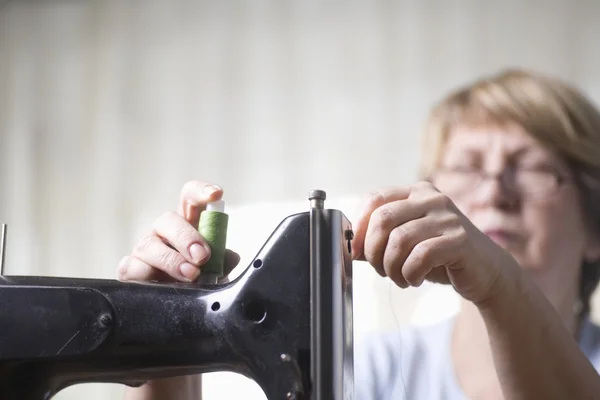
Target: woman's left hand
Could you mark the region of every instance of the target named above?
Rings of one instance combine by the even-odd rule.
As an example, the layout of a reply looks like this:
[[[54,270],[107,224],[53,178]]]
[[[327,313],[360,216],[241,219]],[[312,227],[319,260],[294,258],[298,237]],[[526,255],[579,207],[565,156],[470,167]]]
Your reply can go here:
[[[510,279],[508,275],[519,269],[509,268],[517,265],[512,256],[481,232],[462,214],[451,200],[426,181],[411,186],[384,189],[371,194],[354,226],[353,254],[355,259],[369,262],[381,276],[387,276],[402,288],[421,285],[424,280],[452,285],[461,296],[475,303],[484,302],[499,292]]]

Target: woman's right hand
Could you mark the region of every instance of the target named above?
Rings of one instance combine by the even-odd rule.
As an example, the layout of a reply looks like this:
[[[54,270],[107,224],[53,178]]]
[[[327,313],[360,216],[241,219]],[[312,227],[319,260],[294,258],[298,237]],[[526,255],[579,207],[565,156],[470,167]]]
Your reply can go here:
[[[156,219],[149,232],[139,240],[130,254],[122,259],[117,268],[118,279],[122,281],[137,281],[190,282],[196,280],[201,273],[202,266],[209,260],[211,253],[207,243],[198,231],[200,215],[208,203],[221,199],[224,193],[220,187],[199,181],[190,181],[183,186],[177,212],[166,212]],[[200,376],[181,376],[148,382],[137,388],[127,387],[124,396],[125,400],[155,400],[159,399],[198,400],[202,398]],[[240,256],[227,249],[225,264],[225,276],[239,263]]]
[[[201,273],[201,268],[209,259],[211,254],[210,248],[198,230],[200,215],[208,203],[221,199],[224,191],[218,186],[198,181],[190,181],[185,184],[181,191],[178,212],[169,211],[157,218],[149,232],[138,241],[130,255],[124,257],[119,264],[117,270],[118,279],[122,281],[172,281],[190,282],[196,280]],[[240,259],[238,254],[228,250],[226,253],[225,268],[227,274],[236,266]]]

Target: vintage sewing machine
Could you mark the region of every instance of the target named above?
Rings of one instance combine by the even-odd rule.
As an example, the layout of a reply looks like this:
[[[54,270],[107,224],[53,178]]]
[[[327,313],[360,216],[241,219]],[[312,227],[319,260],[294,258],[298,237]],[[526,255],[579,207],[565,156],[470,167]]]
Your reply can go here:
[[[269,400],[353,400],[353,352],[351,226],[341,211],[324,208],[325,192],[311,191],[309,210],[285,218],[258,252],[253,261],[237,279],[225,284],[186,284],[121,282],[116,280],[78,279],[64,277],[0,276],[0,399],[46,400],[70,385],[91,382],[109,382],[137,386],[150,379],[217,371],[234,371],[253,379],[263,390]]]

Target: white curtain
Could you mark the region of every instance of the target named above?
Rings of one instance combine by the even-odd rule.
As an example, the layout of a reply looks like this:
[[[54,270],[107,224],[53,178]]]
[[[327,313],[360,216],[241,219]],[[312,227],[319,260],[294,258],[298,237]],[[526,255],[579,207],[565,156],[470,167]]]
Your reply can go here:
[[[175,208],[181,184],[190,179],[206,179],[223,185],[229,205],[241,209],[259,204],[303,204],[308,189],[326,189],[330,199],[353,200],[379,186],[414,181],[418,160],[418,132],[430,104],[449,89],[475,77],[508,66],[529,67],[559,75],[583,87],[592,98],[600,102],[599,2],[581,0],[481,1],[245,1],[140,1],[92,0],[12,1],[0,9],[0,220],[9,224],[6,273],[103,277],[113,278],[117,261],[130,250],[139,232],[164,210]],[[95,392],[76,388],[65,391],[59,398],[116,399],[120,389],[93,384]],[[414,302],[407,297],[398,304],[395,314],[400,323],[410,320]],[[363,294],[385,302],[389,291],[379,288]],[[384,308],[376,326],[396,324]],[[251,235],[256,226],[244,226]]]

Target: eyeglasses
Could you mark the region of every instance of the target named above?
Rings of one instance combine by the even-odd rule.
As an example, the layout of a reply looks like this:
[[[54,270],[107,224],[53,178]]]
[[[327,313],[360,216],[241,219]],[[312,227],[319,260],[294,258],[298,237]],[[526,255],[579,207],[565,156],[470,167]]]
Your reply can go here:
[[[568,178],[557,171],[550,168],[535,168],[517,167],[507,168],[499,174],[490,174],[477,168],[471,167],[443,167],[434,172],[434,176],[436,185],[440,190],[449,194],[454,194],[461,195],[466,194],[475,189],[484,181],[488,179],[500,179],[504,189],[512,194],[528,198],[541,198],[553,194],[562,185],[569,181]]]

